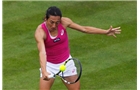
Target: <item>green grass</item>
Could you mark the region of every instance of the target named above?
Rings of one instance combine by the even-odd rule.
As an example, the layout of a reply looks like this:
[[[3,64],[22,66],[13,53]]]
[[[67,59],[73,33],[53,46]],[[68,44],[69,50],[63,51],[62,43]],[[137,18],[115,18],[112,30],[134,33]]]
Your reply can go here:
[[[58,2],[54,1],[50,2],[42,1],[2,1],[3,7],[3,44],[2,42],[3,50],[3,62],[2,60],[3,66],[3,90],[38,90],[39,82],[39,61],[38,52],[34,38],[34,32],[37,26],[43,21],[42,18],[44,17],[46,9],[50,6],[55,5],[59,7],[62,11],[64,16],[71,18],[75,22],[79,24],[97,27],[107,29],[112,25],[116,27],[121,25],[122,33],[115,38],[104,35],[94,35],[81,33],[71,29],[68,29],[69,41],[72,56],[77,58],[81,60],[83,67],[83,72],[81,80],[80,78],[81,84],[81,90],[137,90],[137,2],[135,1],[83,1],[67,2],[69,1]],[[52,90],[66,90],[66,87],[64,86],[59,78],[56,78],[54,85],[53,84]]]

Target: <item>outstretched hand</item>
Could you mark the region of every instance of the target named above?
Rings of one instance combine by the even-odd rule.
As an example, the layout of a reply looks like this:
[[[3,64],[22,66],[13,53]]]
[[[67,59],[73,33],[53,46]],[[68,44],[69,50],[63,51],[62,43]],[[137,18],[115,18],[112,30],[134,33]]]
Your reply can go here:
[[[108,30],[107,35],[110,36],[116,37],[115,33],[116,34],[120,34],[121,32],[121,31],[120,27],[113,28],[111,25],[110,28]]]

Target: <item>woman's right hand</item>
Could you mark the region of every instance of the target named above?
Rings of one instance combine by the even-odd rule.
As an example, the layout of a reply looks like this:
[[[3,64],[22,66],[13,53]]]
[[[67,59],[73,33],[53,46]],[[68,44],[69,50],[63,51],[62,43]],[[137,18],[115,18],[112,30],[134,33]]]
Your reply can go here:
[[[41,74],[43,75],[43,80],[46,80],[47,81],[51,79],[47,77],[51,74],[47,72],[45,72]]]

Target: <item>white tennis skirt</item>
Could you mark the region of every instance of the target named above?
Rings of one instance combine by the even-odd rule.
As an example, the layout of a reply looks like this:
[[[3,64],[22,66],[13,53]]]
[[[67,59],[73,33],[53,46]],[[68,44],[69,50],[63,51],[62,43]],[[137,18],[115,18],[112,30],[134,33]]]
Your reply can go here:
[[[66,66],[66,70],[63,72],[64,77],[76,75],[77,73],[75,65],[73,61],[74,60],[69,60],[71,61],[67,62]],[[57,74],[60,70],[59,69],[60,65],[64,64],[65,61],[63,62],[58,64],[54,64],[49,62],[47,62],[46,68],[48,73],[53,74]],[[39,71],[40,69],[40,77],[42,77],[42,72],[40,67]],[[68,60],[70,58],[72,58],[71,55],[70,55],[68,59],[65,59]],[[61,77],[62,73],[59,74]]]

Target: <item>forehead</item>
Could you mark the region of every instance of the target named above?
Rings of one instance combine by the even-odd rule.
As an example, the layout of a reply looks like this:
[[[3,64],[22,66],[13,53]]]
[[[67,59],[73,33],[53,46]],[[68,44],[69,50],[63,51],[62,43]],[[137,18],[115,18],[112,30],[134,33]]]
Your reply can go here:
[[[50,16],[48,20],[50,20],[56,22],[60,21],[61,20],[60,16]]]

